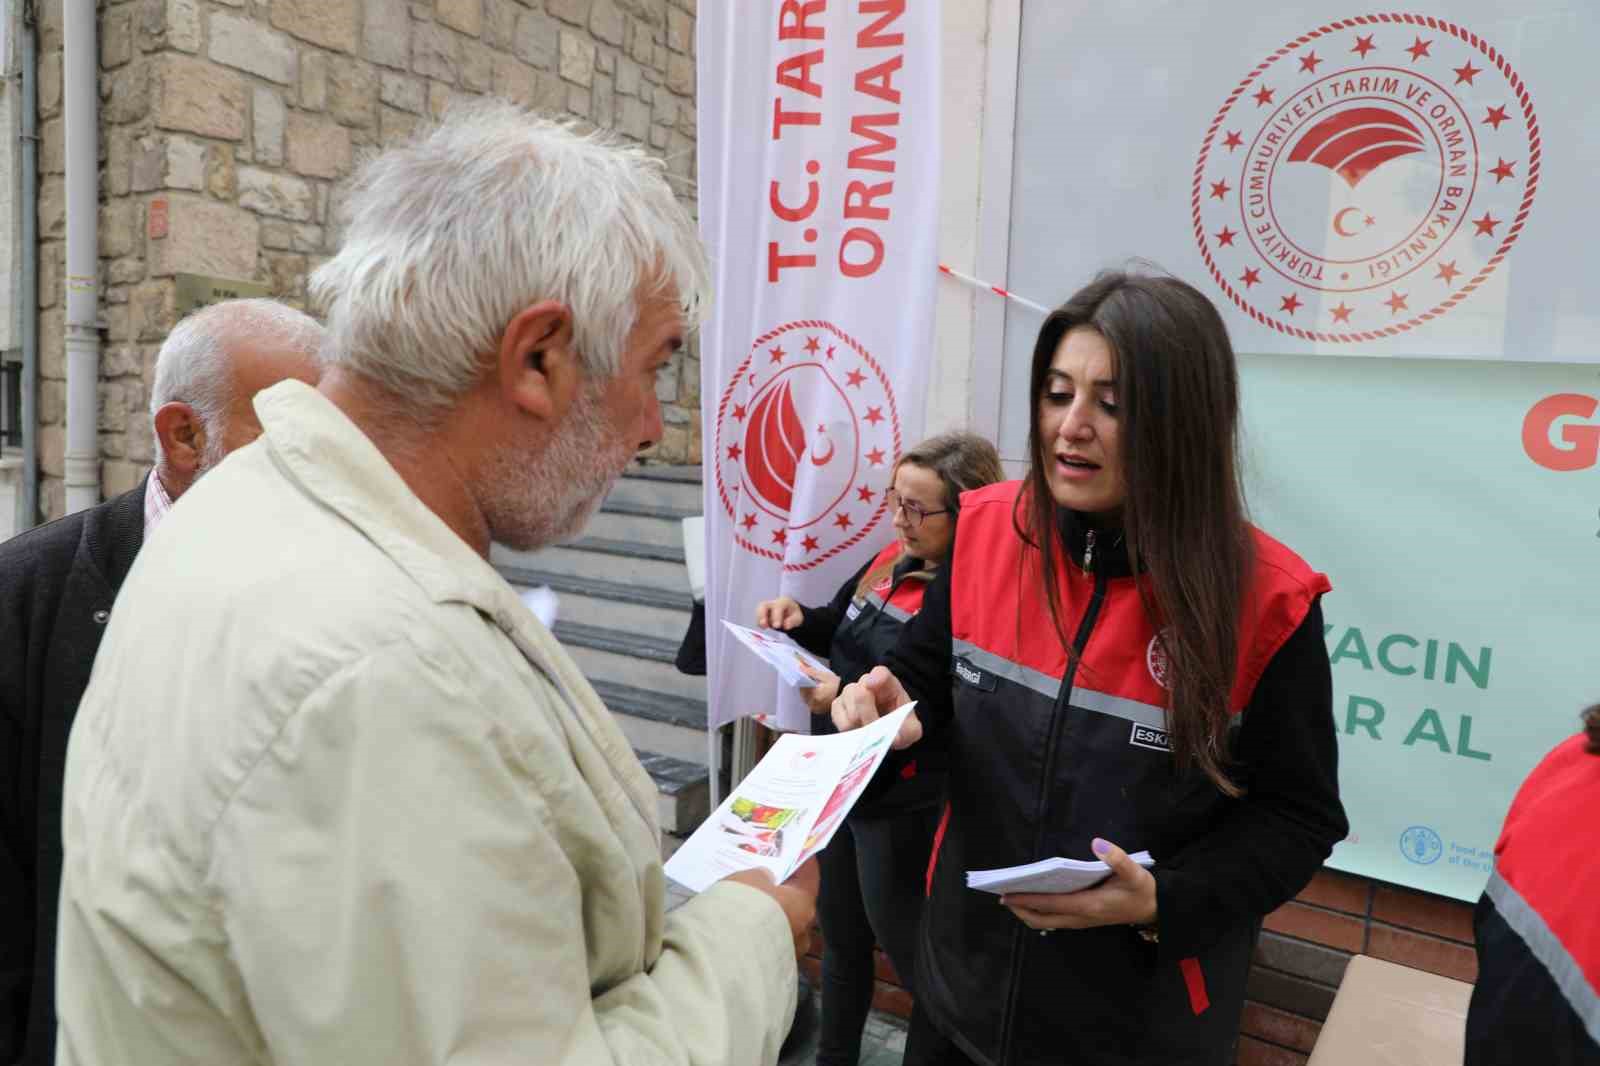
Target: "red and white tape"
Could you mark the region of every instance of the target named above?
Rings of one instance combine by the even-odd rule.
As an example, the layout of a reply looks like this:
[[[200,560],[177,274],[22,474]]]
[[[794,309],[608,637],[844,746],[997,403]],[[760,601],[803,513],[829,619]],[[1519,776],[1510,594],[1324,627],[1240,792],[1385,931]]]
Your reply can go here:
[[[941,262],[938,266],[940,272],[976,288],[986,290],[1031,309],[1041,314],[1049,314],[1048,308],[999,286],[991,284],[956,270]]]

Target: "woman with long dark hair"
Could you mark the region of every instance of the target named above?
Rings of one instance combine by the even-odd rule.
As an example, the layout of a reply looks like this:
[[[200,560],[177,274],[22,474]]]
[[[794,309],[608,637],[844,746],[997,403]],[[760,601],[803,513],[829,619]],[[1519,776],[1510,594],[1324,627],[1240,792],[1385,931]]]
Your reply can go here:
[[[1117,273],[1100,276],[1047,318],[1035,344],[1030,377],[1030,464],[1026,479],[965,494],[952,557],[884,665],[841,693],[832,710],[839,728],[853,728],[912,697],[921,702],[899,738],[949,750],[949,795],[931,861],[907,1064],[1224,1064],[1236,1035],[1250,956],[1262,917],[1301,890],[1348,828],[1338,794],[1330,673],[1319,602],[1328,579],[1247,521],[1236,459],[1239,379],[1223,320],[1200,292],[1173,278]],[[995,897],[966,888],[965,871],[1094,854],[1109,863],[1112,877],[1078,893]],[[1127,857],[1147,849],[1156,861],[1149,871]]]
[[[874,945],[881,945],[904,984],[912,982],[925,867],[945,785],[941,759],[896,754],[888,758],[820,858],[822,884],[816,908],[824,939],[821,990],[821,1025],[816,1066],[853,1066],[859,1060],[863,1027],[870,1010],[875,984]],[[828,712],[842,682],[852,682],[881,659],[895,643],[907,621],[920,610],[926,587],[948,559],[962,493],[999,481],[1003,477],[997,451],[989,441],[969,433],[948,433],[929,438],[899,457],[891,474],[890,502],[896,538],[845,583],[829,604],[808,608],[785,596],[759,603],[756,624],[786,630],[802,647],[828,657],[834,672],[817,678],[817,686],[803,691],[813,712],[813,733],[835,732]]]

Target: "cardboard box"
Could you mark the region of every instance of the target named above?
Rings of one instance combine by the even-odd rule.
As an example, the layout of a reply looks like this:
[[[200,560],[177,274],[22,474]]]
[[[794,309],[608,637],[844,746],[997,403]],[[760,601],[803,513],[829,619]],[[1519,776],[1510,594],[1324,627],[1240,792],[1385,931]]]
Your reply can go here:
[[[1358,954],[1350,962],[1307,1066],[1460,1066],[1465,1056],[1465,1021],[1472,985]]]

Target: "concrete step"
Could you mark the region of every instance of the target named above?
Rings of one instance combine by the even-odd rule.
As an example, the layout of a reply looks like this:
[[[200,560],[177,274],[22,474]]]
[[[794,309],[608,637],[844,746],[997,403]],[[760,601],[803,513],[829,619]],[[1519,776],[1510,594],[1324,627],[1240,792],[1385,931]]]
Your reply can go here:
[[[514,567],[502,566],[499,572],[518,589],[544,585],[554,590],[559,596],[559,620],[649,636],[673,642],[675,648],[686,633],[692,612],[692,600],[687,592],[677,592]]]
[[[693,832],[708,814],[710,791],[706,765],[644,750],[636,750],[636,755],[657,786],[659,819],[662,832],[680,838]]]
[[[583,538],[533,553],[518,552],[496,545],[491,548],[491,560],[497,567],[540,571],[577,578],[643,586],[659,590],[687,593],[688,584],[682,548],[590,537]]]
[[[617,501],[606,503],[584,529],[584,536],[616,541],[625,541],[677,548],[682,548],[683,543],[681,522],[684,518],[699,514],[699,510],[688,511],[680,508]]]
[[[642,466],[632,468],[615,484],[606,503],[616,502],[676,508],[692,514],[702,513],[704,506],[700,466]]]
[[[638,688],[628,684],[601,678],[590,678],[597,693],[613,713],[634,748],[665,754],[703,767],[707,764],[708,752],[705,703],[703,699]]]

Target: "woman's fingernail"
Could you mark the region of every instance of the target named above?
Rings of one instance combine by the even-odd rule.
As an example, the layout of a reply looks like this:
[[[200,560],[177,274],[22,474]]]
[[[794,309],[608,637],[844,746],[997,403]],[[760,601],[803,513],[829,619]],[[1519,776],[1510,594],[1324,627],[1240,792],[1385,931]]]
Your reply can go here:
[[[1095,838],[1092,842],[1091,847],[1093,852],[1099,856],[1103,856],[1108,853],[1111,847],[1111,843],[1099,838]]]

